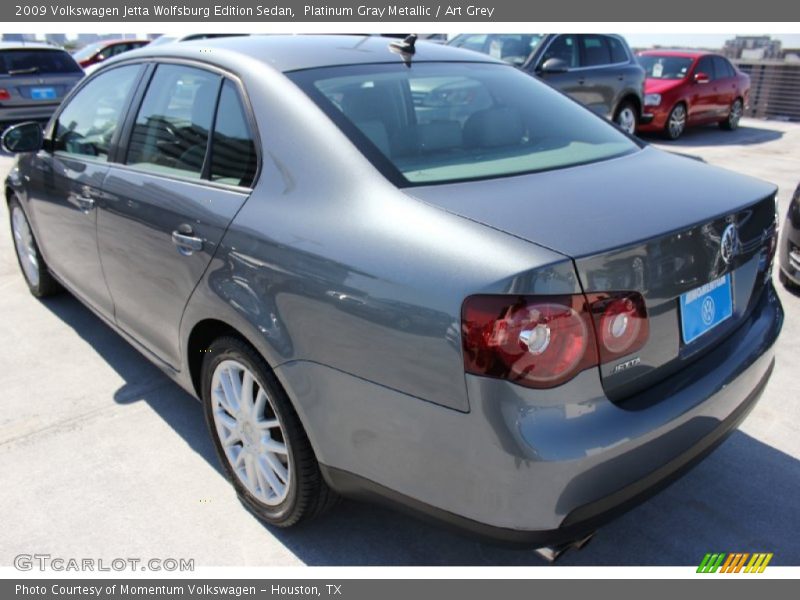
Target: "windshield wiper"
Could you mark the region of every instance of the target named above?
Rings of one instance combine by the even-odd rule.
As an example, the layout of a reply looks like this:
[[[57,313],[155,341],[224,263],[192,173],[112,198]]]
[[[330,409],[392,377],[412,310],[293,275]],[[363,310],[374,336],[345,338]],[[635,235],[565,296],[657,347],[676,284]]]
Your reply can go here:
[[[31,74],[39,72],[39,67],[34,66],[28,68],[8,70],[8,76],[27,74]]]

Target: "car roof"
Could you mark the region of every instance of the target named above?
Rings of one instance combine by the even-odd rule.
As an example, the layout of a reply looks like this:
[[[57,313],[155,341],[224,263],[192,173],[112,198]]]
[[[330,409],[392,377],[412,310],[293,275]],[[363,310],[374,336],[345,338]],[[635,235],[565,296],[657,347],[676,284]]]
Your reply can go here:
[[[197,58],[198,48],[225,51],[215,56],[213,52],[204,53],[204,60],[222,65],[232,61],[232,56],[241,55],[261,61],[282,72],[334,66],[382,63],[397,63],[403,59],[400,55],[390,50],[390,43],[399,41],[378,36],[360,35],[258,35],[241,37],[224,37],[184,42],[179,44],[149,45],[115,58],[157,57]],[[411,57],[412,62],[476,62],[506,64],[494,58],[458,48],[429,42],[420,41],[415,44],[416,51]]]
[[[0,51],[5,50],[27,50],[25,49],[48,50],[65,52],[63,48],[44,43],[32,42],[12,42],[2,41],[0,44]]]
[[[690,58],[695,58],[708,55],[719,55],[719,53],[711,51],[705,50],[681,49],[653,49],[638,52],[637,54],[645,56],[650,55],[683,57]]]

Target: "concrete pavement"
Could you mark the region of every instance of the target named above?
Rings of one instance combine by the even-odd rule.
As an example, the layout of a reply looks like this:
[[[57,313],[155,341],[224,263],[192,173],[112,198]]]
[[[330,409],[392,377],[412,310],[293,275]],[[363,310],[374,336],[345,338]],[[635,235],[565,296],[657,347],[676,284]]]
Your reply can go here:
[[[64,557],[194,558],[198,566],[316,565],[543,565],[533,552],[500,548],[467,539],[384,508],[345,501],[327,517],[298,530],[282,531],[263,526],[241,507],[217,464],[198,403],[179,389],[69,294],[40,302],[29,295],[15,262],[4,202],[0,211],[0,385],[3,407],[0,417],[0,516],[0,565],[8,566],[19,553],[47,553]],[[773,564],[800,564],[800,390],[800,297],[780,290],[787,316],[774,375],[760,404],[737,432],[709,458],[669,489],[602,529],[585,550],[567,555],[559,565],[696,565],[707,551],[774,551]],[[743,119],[741,130],[730,134],[713,128],[689,131],[682,140],[659,146],[778,183],[782,216],[800,175],[800,125]],[[0,173],[6,174],[12,159],[0,157]]]

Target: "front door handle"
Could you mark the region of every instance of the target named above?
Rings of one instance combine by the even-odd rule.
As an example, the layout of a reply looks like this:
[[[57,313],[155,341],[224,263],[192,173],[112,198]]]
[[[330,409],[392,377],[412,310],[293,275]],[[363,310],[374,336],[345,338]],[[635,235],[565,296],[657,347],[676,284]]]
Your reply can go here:
[[[80,210],[87,213],[95,208],[95,201],[93,198],[82,196],[76,196],[75,199],[78,206]]]
[[[204,243],[203,239],[193,236],[191,232],[185,233],[177,230],[172,232],[172,240],[181,255],[189,256],[195,252],[202,250]]]

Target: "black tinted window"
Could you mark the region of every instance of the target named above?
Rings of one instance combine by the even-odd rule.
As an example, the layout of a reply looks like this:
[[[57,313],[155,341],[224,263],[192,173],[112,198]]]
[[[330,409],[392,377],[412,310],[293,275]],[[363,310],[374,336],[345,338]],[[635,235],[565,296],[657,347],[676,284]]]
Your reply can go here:
[[[558,35],[551,43],[545,51],[541,60],[541,64],[552,58],[564,60],[569,68],[574,68],[579,66],[579,50],[577,42],[577,35]]]
[[[611,60],[610,50],[605,37],[606,36],[590,35],[581,36],[583,44],[583,66],[599,66],[609,64]]]
[[[628,62],[629,58],[628,54],[624,46],[623,42],[616,38],[612,37],[607,37],[606,39],[610,49],[612,63]]]
[[[6,75],[41,74],[58,74],[81,73],[80,67],[68,53],[58,50],[12,50],[0,51],[0,74]]]
[[[729,62],[725,58],[718,56],[714,56],[714,62],[716,74],[716,78],[719,79],[733,77],[734,73],[733,69]]]
[[[230,184],[248,187],[252,184],[256,169],[256,154],[254,140],[239,96],[233,83],[226,80],[221,93],[213,137],[210,175],[212,180]]]
[[[707,75],[711,79],[715,79],[715,73],[713,61],[713,57],[709,56],[704,56],[700,58],[700,59],[695,70],[695,75],[699,73],[703,73]]]
[[[137,77],[140,68],[137,64],[113,69],[98,76],[84,86],[69,102],[59,116],[55,126],[53,137],[54,150],[82,156],[91,156],[103,160],[107,160],[110,143],[122,117],[122,113]]]
[[[202,173],[221,76],[196,68],[173,65],[159,65],[149,85],[137,117],[132,133],[126,162],[149,171],[199,178]]]

